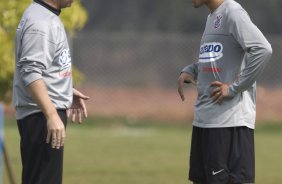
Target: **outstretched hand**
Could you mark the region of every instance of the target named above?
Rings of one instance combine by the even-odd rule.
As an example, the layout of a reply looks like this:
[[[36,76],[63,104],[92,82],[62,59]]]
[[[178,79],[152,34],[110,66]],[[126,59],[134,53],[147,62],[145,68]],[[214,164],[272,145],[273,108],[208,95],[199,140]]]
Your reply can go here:
[[[196,81],[195,81],[193,76],[190,74],[184,72],[182,73],[181,73],[178,79],[178,92],[183,102],[185,100],[184,91],[183,93],[184,89],[183,91],[184,87],[184,83],[191,83],[195,85],[196,85]]]
[[[73,101],[71,106],[69,110],[68,108],[67,115],[69,118],[71,115],[71,121],[74,123],[77,119],[78,123],[82,123],[83,118],[86,118],[87,116],[87,108],[84,101],[89,99],[91,97],[86,96],[77,90],[73,88]]]

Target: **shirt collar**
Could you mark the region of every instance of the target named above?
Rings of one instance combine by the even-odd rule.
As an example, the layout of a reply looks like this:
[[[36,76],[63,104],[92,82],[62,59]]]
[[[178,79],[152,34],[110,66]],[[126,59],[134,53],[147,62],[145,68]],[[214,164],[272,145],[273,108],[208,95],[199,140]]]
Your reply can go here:
[[[61,11],[62,10],[59,10],[51,6],[42,0],[35,0],[33,1],[41,5],[49,10],[58,16],[60,15]]]

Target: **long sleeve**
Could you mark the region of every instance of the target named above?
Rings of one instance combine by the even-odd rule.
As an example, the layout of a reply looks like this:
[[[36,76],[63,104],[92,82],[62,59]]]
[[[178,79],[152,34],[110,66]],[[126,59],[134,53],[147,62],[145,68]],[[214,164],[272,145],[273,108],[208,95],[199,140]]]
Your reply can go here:
[[[187,73],[191,74],[194,78],[194,80],[197,80],[198,74],[198,67],[197,63],[193,63],[193,64],[188,65],[182,69],[181,73]]]
[[[246,54],[245,57],[245,68],[242,69],[240,74],[238,78],[234,83],[230,85],[229,90],[229,95],[234,96],[239,93],[246,90],[255,83],[256,79],[262,72],[265,67],[266,63],[270,60],[272,54],[272,50],[271,46],[259,29],[253,24],[247,13],[243,10],[236,10],[231,13],[229,19],[230,30],[231,34],[238,42]]]
[[[48,24],[39,22],[40,23],[35,23],[29,26],[22,37],[22,42],[21,54],[17,63],[17,67],[18,67],[20,72],[20,76],[26,86],[35,80],[42,79],[42,72],[50,67],[51,63],[52,63],[55,56],[55,46],[54,39],[50,38],[51,36],[50,32],[53,32]]]

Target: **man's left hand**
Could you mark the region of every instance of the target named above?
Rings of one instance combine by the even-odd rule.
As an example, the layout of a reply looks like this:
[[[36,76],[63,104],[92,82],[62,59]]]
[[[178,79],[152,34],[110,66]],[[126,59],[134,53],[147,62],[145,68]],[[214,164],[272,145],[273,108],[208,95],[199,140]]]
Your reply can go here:
[[[87,109],[84,101],[89,99],[91,97],[86,96],[77,90],[73,88],[73,101],[71,106],[69,110],[68,108],[67,115],[68,117],[72,116],[71,117],[72,122],[78,121],[78,123],[82,123],[82,119],[87,117]]]
[[[215,81],[211,83],[211,87],[213,87],[213,90],[211,94],[211,98],[212,98],[214,102],[219,103],[221,103],[222,102],[224,98],[228,98],[229,96],[228,91],[229,85],[218,81]]]

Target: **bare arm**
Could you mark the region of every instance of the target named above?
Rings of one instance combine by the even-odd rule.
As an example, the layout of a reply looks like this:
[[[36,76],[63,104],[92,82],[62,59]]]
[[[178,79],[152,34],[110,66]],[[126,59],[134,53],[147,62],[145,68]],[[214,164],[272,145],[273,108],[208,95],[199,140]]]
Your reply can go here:
[[[47,91],[46,86],[43,80],[41,79],[40,79],[33,82],[28,85],[28,89],[33,99],[38,105],[41,109],[46,118],[47,122],[47,126],[48,132],[46,140],[47,143],[50,143],[51,137],[52,139],[51,145],[53,149],[54,148],[58,149],[62,146],[64,145],[65,133],[65,129],[64,125],[59,116],[56,109],[51,101]]]

